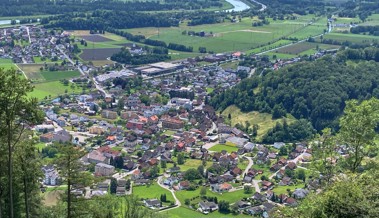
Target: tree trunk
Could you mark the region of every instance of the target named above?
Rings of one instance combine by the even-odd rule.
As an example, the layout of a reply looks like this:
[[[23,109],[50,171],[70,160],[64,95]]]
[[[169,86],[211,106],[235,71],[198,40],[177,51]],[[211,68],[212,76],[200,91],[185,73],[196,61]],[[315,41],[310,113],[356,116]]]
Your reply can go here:
[[[71,187],[71,183],[70,179],[68,179],[67,184],[67,218],[71,218],[71,189],[70,191]]]
[[[10,218],[14,218],[13,197],[13,169],[12,164],[13,166],[12,155],[12,149],[10,135],[10,131],[8,128],[8,173],[9,197],[9,216]]]
[[[26,218],[29,218],[29,202],[28,198],[27,183],[26,177],[24,175],[23,179],[24,189],[24,194],[25,208]]]

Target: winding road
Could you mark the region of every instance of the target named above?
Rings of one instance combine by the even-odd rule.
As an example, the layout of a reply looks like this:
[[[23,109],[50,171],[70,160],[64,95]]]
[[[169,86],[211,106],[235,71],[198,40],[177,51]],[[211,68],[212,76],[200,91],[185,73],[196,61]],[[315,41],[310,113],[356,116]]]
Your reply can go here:
[[[159,186],[171,192],[172,195],[175,200],[175,205],[177,206],[164,210],[163,210],[159,212],[171,210],[177,208],[181,206],[181,203],[176,196],[174,190],[173,190],[162,184],[162,182],[163,176],[159,176],[158,178],[158,182],[157,182]]]

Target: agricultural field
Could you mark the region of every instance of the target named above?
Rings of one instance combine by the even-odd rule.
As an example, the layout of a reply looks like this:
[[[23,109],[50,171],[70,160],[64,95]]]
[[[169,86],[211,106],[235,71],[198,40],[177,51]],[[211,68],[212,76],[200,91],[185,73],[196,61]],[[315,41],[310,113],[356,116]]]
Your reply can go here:
[[[41,71],[41,67],[45,66],[42,64],[17,64],[19,68],[23,71],[28,79],[34,82],[46,82],[72,78],[80,76],[80,72],[78,71]]]
[[[256,111],[254,111],[246,113],[242,112],[239,108],[233,105],[225,109],[222,113],[223,117],[228,117],[229,113],[231,116],[231,126],[233,126],[239,123],[243,125],[244,125],[246,121],[249,121],[251,125],[256,124],[259,126],[258,133],[258,138],[262,137],[267,131],[275,126],[276,122],[282,122],[282,119],[278,119],[276,120],[272,119],[272,115],[270,114],[264,113],[260,113]],[[295,121],[295,118],[288,114],[286,119],[288,123],[291,123]]]
[[[305,42],[301,42],[303,43],[300,43],[292,45],[278,49],[274,52],[277,56],[280,54],[299,55],[309,55],[313,54],[317,52],[317,48],[319,49],[326,50],[333,49],[337,49],[341,46],[336,45],[332,45],[317,43]]]
[[[308,16],[303,19],[305,20],[289,21],[275,21],[271,20],[269,25],[258,27],[253,27],[252,24],[256,18],[244,18],[240,23],[232,23],[228,22],[216,24],[193,26],[186,26],[186,23],[182,23],[179,27],[161,28],[144,28],[128,29],[124,30],[134,34],[141,34],[151,39],[164,41],[167,43],[171,42],[181,44],[188,46],[193,46],[195,51],[200,47],[206,47],[208,51],[220,52],[229,51],[242,50],[244,51],[258,47],[270,42],[278,39],[283,36],[290,36],[295,33],[300,29],[305,32],[300,32],[297,37],[308,37],[307,30],[308,28],[311,34],[321,34],[324,28],[318,24],[303,27],[312,20],[312,17]],[[192,31],[199,32],[205,30],[214,36],[205,37],[190,36],[184,33],[187,31]]]
[[[105,60],[121,50],[121,48],[96,48],[94,49],[83,49],[81,55],[80,53],[80,58],[84,60],[85,61],[98,61]]]
[[[78,94],[82,92],[82,91],[83,90],[76,86],[72,86],[70,85],[66,86],[62,83],[59,81],[51,81],[53,82],[48,82],[32,84],[34,85],[34,90],[29,95],[30,97],[34,97],[38,99],[39,100],[43,100],[46,96],[46,98],[50,96],[51,98],[56,97],[59,95],[65,94],[67,90],[68,94],[72,93],[76,93]]]
[[[379,41],[379,37],[375,36],[366,35],[354,34],[333,33],[331,33],[323,36],[324,39],[329,39],[340,42],[341,43],[348,41],[349,42],[359,44],[370,44]]]

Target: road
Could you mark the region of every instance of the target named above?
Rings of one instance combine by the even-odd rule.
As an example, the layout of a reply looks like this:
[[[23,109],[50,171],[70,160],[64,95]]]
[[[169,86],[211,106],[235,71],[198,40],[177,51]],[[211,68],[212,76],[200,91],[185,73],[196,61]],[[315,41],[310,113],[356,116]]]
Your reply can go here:
[[[267,9],[267,6],[255,0],[250,0],[251,2],[261,5],[261,9],[258,11],[263,11]]]
[[[249,170],[253,165],[254,164],[253,159],[252,157],[242,156],[245,158],[249,161],[249,163],[245,170],[243,175],[247,175],[247,174]],[[260,180],[254,180],[252,181],[255,188],[256,192],[260,193],[261,191],[258,183],[262,181]]]
[[[302,153],[294,159],[293,160],[289,160],[285,166],[284,166],[270,176],[269,179],[272,179],[280,170],[285,169],[285,168],[288,164],[289,162],[293,162],[297,164],[297,163],[303,156],[306,152],[306,151],[305,149],[303,153]]]
[[[157,182],[159,186],[171,192],[172,195],[175,200],[175,204],[176,206],[162,211],[167,211],[173,209],[174,209],[181,206],[181,203],[176,196],[174,190],[173,190],[162,184],[162,182],[163,176],[159,176],[158,178],[158,182]]]
[[[121,179],[127,176],[132,174],[137,170],[139,169],[137,168],[129,172],[128,172],[117,173],[111,176],[116,179]]]

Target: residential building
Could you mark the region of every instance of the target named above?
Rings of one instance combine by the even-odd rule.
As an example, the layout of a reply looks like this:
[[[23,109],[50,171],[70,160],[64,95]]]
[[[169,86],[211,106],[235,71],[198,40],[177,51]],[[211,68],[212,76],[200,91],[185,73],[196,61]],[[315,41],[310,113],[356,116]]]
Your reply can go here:
[[[115,168],[114,166],[102,163],[97,163],[95,167],[95,174],[98,175],[105,176],[109,176],[113,174],[114,174]]]

